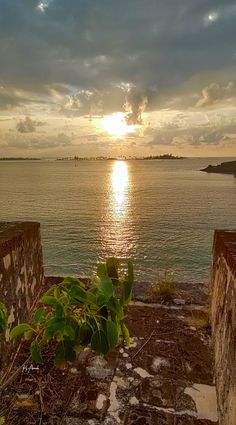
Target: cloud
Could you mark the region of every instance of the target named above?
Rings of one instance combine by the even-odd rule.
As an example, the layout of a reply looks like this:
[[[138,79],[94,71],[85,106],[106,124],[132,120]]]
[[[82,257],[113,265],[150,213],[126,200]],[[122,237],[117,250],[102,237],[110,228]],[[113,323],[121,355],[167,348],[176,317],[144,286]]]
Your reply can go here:
[[[37,127],[45,124],[44,122],[32,120],[31,118],[27,116],[25,119],[21,120],[16,124],[16,128],[18,132],[23,133],[30,133],[35,132]]]
[[[28,135],[22,136],[21,138],[14,136],[12,136],[8,139],[7,144],[8,147],[24,150],[32,149],[33,150],[45,150],[49,149],[54,148],[68,147],[72,145],[72,141],[70,137],[64,133],[60,133],[56,136],[36,137],[28,137]]]
[[[67,116],[78,116],[89,115],[90,117],[101,116],[103,113],[103,99],[104,95],[97,90],[93,91],[89,90],[81,90],[73,94],[65,96],[61,103],[60,112],[64,113]]]
[[[175,146],[182,147],[191,146],[195,147],[208,146],[219,146],[228,144],[235,139],[236,133],[236,123],[235,121],[225,125],[218,126],[216,125],[214,126],[210,124],[207,126],[194,126],[187,128],[178,128],[168,129],[164,127],[162,128],[150,128],[145,131],[146,137],[149,139],[147,143],[152,148],[159,145],[168,146]]]
[[[128,125],[137,125],[135,124],[141,125],[143,122],[142,118],[142,114],[145,110],[147,106],[148,102],[148,98],[147,97],[141,90],[136,88],[137,87],[132,87],[128,92],[126,96],[126,101],[124,105],[124,109],[126,113],[126,121]]]
[[[196,106],[199,107],[203,107],[210,106],[223,99],[230,96],[233,92],[234,88],[234,84],[231,80],[226,86],[223,86],[217,83],[212,83],[204,88],[203,89],[201,93],[201,98],[197,101]]]
[[[195,75],[217,69],[224,69],[235,65],[234,59],[236,30],[233,17],[226,13],[234,4],[233,0],[215,1],[213,6],[221,18],[208,28],[203,25],[204,18],[212,12],[212,0],[207,0],[197,5],[195,0],[174,2],[173,0],[148,0],[148,6],[140,0],[102,1],[101,2],[76,0],[68,2],[61,0],[51,2],[46,0],[29,2],[16,0],[7,1],[0,0],[2,21],[0,28],[0,56],[5,59],[1,61],[0,80],[12,86],[25,87],[32,91],[41,89],[43,94],[45,85],[63,84],[76,89],[92,91],[96,90],[104,92],[111,84],[132,83],[138,87],[158,88],[158,95],[181,84]]]

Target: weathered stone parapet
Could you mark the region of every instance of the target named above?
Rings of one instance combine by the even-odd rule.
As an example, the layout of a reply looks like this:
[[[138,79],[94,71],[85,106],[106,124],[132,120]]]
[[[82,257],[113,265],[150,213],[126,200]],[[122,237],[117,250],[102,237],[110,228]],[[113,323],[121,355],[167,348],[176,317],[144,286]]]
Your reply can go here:
[[[33,222],[0,222],[0,300],[7,306],[9,314],[8,327],[4,342],[3,340],[0,360],[2,369],[9,363],[16,348],[9,340],[9,333],[12,327],[21,322],[27,321],[30,316],[31,308],[37,299],[44,280],[42,252],[39,223]]]
[[[236,425],[236,231],[226,231],[216,230],[214,238],[213,260],[211,284],[211,311],[212,323],[213,341],[215,357],[215,375],[218,401],[219,419],[220,425]]]

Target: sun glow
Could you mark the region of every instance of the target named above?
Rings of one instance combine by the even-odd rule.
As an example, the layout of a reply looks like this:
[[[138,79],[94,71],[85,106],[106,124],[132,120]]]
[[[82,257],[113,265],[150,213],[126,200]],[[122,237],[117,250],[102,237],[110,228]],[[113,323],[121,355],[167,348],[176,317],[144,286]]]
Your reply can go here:
[[[132,133],[136,130],[137,126],[138,125],[128,125],[125,120],[125,113],[119,112],[109,115],[105,116],[102,120],[102,123],[103,127],[109,134],[118,138],[122,138],[127,135],[127,134]]]

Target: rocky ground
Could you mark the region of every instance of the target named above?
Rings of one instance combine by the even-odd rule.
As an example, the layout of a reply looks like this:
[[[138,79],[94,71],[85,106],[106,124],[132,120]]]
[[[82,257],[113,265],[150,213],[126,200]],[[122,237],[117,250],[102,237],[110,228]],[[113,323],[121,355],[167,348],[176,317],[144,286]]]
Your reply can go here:
[[[129,348],[121,343],[118,349],[105,358],[97,357],[88,349],[81,353],[72,367],[66,370],[56,370],[53,366],[52,350],[48,348],[44,355],[46,359],[45,364],[35,369],[36,365],[29,360],[16,377],[3,391],[0,406],[0,413],[5,419],[5,424],[86,425],[117,425],[212,425],[217,423],[215,387],[213,381],[212,355],[210,341],[210,333],[206,291],[197,284],[190,294],[184,285],[180,285],[175,300],[164,303],[158,298],[155,304],[135,300],[127,309],[127,323],[133,338]],[[16,370],[28,356],[27,346],[22,346],[15,365]]]

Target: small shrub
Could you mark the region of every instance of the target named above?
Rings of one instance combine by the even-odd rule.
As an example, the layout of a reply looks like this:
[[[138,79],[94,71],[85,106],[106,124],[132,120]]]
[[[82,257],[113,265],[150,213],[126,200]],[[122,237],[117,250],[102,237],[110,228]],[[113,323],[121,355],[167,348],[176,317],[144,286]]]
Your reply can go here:
[[[121,281],[118,274],[119,261],[115,258],[109,258],[105,264],[99,264],[97,268],[97,274],[93,280],[91,287],[87,289],[84,284],[78,279],[70,277],[65,278],[63,282],[57,285],[52,285],[46,293],[41,298],[41,306],[34,314],[32,324],[22,323],[13,328],[10,334],[10,338],[23,337],[31,342],[31,356],[36,363],[43,364],[41,349],[42,345],[55,341],[56,345],[55,352],[55,365],[60,367],[74,361],[78,352],[82,351],[85,346],[90,346],[98,354],[104,355],[117,346],[121,333],[129,346],[130,337],[125,323],[124,306],[130,302],[134,285],[133,263],[128,261],[128,270],[126,275]]]
[[[151,285],[151,295],[156,297],[160,297],[165,301],[169,301],[173,299],[175,295],[176,290],[173,275],[173,273],[168,271],[164,271],[166,272],[159,274],[158,279],[156,282]]]

